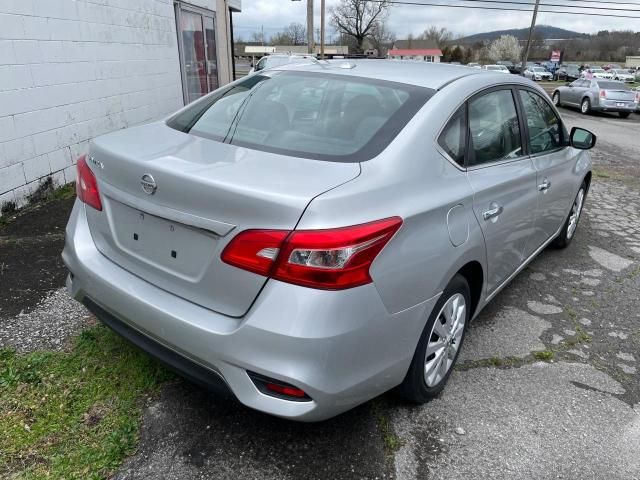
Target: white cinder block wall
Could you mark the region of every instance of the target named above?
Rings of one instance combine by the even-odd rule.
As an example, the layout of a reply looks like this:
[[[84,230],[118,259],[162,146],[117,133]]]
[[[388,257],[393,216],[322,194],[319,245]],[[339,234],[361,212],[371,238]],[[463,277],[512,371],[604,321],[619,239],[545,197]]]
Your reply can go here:
[[[75,161],[87,148],[88,140],[103,133],[156,119],[173,111],[183,105],[183,100],[173,0],[0,0],[0,206],[12,201],[21,206],[42,181],[50,176],[57,185],[75,180]],[[216,20],[218,35],[218,57],[221,70],[229,70],[225,63],[227,38],[224,15]],[[215,11],[217,2],[225,5],[224,0],[194,0],[195,5]]]

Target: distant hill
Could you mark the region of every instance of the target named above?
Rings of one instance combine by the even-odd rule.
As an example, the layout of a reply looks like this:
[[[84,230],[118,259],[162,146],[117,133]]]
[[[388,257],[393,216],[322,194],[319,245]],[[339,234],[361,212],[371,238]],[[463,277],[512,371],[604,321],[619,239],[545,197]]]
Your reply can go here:
[[[471,43],[487,41],[492,41],[498,38],[502,35],[511,35],[519,39],[526,40],[530,28],[523,28],[521,29],[515,29],[499,30],[471,35],[458,39],[462,43]],[[535,28],[534,33],[540,35],[541,33],[544,39],[566,39],[578,37],[584,34],[581,33],[546,25],[540,25]]]

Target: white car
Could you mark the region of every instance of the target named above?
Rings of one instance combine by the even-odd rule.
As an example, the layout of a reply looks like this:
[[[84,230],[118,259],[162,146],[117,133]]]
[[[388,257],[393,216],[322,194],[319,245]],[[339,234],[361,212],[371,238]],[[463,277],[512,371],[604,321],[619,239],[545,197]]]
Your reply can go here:
[[[496,72],[510,74],[510,72],[506,66],[502,65],[486,65],[482,68],[490,71],[494,71]]]
[[[582,75],[586,78],[595,78],[613,80],[613,73],[605,71],[604,69],[595,67],[583,71]],[[588,75],[591,74],[591,77]]]
[[[472,68],[480,69],[482,68],[479,63],[475,63],[471,62],[473,63],[469,63],[465,66]]]
[[[552,74],[543,67],[535,66],[528,66],[524,73],[524,77],[537,81],[545,80],[548,81],[552,80]]]
[[[635,79],[635,76],[626,69],[613,69],[608,72],[613,74],[613,79],[619,81],[632,83]]]
[[[302,55],[280,54],[273,54],[262,57],[250,71],[249,75],[259,71],[288,64],[317,62],[316,58],[312,55]]]

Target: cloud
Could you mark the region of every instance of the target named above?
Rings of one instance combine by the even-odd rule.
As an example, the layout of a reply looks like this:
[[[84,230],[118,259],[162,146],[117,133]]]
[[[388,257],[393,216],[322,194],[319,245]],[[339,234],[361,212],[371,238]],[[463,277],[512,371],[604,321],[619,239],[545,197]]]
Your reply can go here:
[[[524,12],[435,7],[427,6],[405,6],[395,5],[391,8],[387,23],[388,28],[400,38],[406,37],[410,33],[415,35],[420,33],[430,26],[444,27],[460,35],[467,35],[500,29],[529,27],[532,13]],[[234,31],[247,39],[252,32],[263,29],[266,37],[281,30],[291,22],[306,23],[306,0],[299,1],[283,0],[245,0],[242,4],[242,12],[234,14]],[[595,16],[586,16],[546,13],[539,13],[538,23],[586,33],[594,33],[600,30],[637,30],[640,23],[637,19],[630,19]],[[318,30],[320,23],[320,0],[315,0],[314,28]],[[479,5],[447,0],[422,0],[432,3],[451,3],[457,5]],[[338,0],[326,0],[327,9],[332,5],[336,4]],[[335,34],[327,23],[327,36]],[[616,12],[640,17],[640,13]],[[599,10],[590,10],[589,13],[597,13]],[[556,10],[571,10],[566,7]],[[499,4],[486,4],[494,7]]]

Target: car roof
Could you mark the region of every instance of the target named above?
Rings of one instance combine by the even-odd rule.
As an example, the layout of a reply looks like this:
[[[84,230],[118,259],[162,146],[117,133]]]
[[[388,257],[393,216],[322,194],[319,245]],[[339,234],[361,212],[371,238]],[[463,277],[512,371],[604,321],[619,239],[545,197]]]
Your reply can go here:
[[[438,89],[458,79],[475,75],[496,75],[485,70],[474,69],[461,65],[442,64],[435,62],[408,61],[381,59],[365,59],[361,60],[347,59],[342,59],[298,64],[291,64],[275,67],[269,70],[320,72],[341,75],[367,78],[397,82],[434,89]]]

